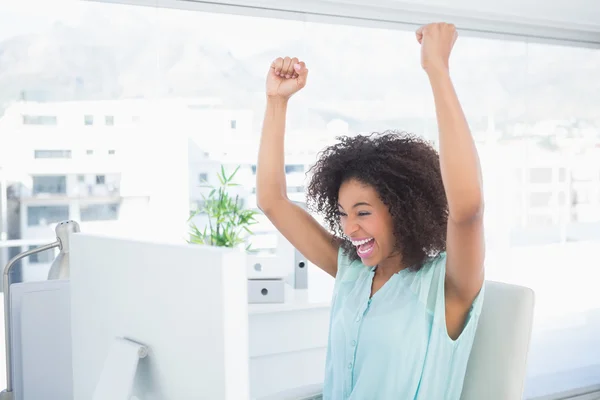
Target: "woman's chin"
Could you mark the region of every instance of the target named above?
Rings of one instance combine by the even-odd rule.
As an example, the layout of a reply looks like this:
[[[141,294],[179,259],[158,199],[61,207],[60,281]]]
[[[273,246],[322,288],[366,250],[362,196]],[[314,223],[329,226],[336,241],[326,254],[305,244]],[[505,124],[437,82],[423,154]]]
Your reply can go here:
[[[368,267],[372,267],[377,265],[377,258],[375,253],[369,254],[367,257],[363,256],[362,257],[360,253],[357,253],[360,258],[362,263],[366,266]]]
[[[363,265],[365,265],[367,267],[374,267],[378,264],[377,263],[372,261],[362,260]]]

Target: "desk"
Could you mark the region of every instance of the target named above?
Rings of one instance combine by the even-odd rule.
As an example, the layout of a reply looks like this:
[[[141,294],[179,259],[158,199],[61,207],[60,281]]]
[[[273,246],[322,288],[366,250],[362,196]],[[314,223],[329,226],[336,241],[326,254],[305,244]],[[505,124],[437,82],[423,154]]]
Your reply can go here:
[[[250,390],[252,399],[259,399],[297,388],[320,385],[323,381],[329,324],[330,298],[328,293],[318,296],[312,295],[316,291],[304,290],[296,290],[286,287],[286,302],[281,304],[249,304],[249,313]]]

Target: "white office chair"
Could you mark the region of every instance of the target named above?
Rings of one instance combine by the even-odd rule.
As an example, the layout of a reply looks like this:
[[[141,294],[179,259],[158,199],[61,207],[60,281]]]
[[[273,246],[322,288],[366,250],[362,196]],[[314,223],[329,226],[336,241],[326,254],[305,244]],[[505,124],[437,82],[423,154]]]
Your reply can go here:
[[[468,365],[462,393],[461,400],[512,400],[521,399],[523,395],[527,361],[533,321],[534,293],[531,289],[520,286],[490,281],[486,281],[484,301],[476,335]]]

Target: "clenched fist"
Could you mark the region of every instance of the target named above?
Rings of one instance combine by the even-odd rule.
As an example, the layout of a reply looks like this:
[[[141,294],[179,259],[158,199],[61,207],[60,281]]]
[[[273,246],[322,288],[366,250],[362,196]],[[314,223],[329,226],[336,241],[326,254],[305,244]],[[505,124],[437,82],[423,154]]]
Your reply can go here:
[[[305,86],[307,80],[308,70],[304,62],[300,62],[297,57],[292,58],[288,57],[282,58],[280,57],[273,61],[269,70],[266,82],[267,97],[288,99]]]
[[[433,23],[420,27],[416,32],[417,41],[421,44],[421,65],[428,74],[434,72],[448,72],[449,68],[449,59],[451,51],[458,35],[454,25],[445,23]]]

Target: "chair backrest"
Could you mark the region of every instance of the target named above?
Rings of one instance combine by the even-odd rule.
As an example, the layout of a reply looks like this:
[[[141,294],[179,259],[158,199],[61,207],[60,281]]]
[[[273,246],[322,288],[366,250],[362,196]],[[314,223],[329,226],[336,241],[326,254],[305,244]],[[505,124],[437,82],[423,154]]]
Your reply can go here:
[[[533,321],[534,299],[534,292],[530,289],[525,287],[490,281],[486,281],[484,301],[472,350],[468,364],[462,393],[461,400],[492,400],[521,399],[523,395],[529,347]]]

